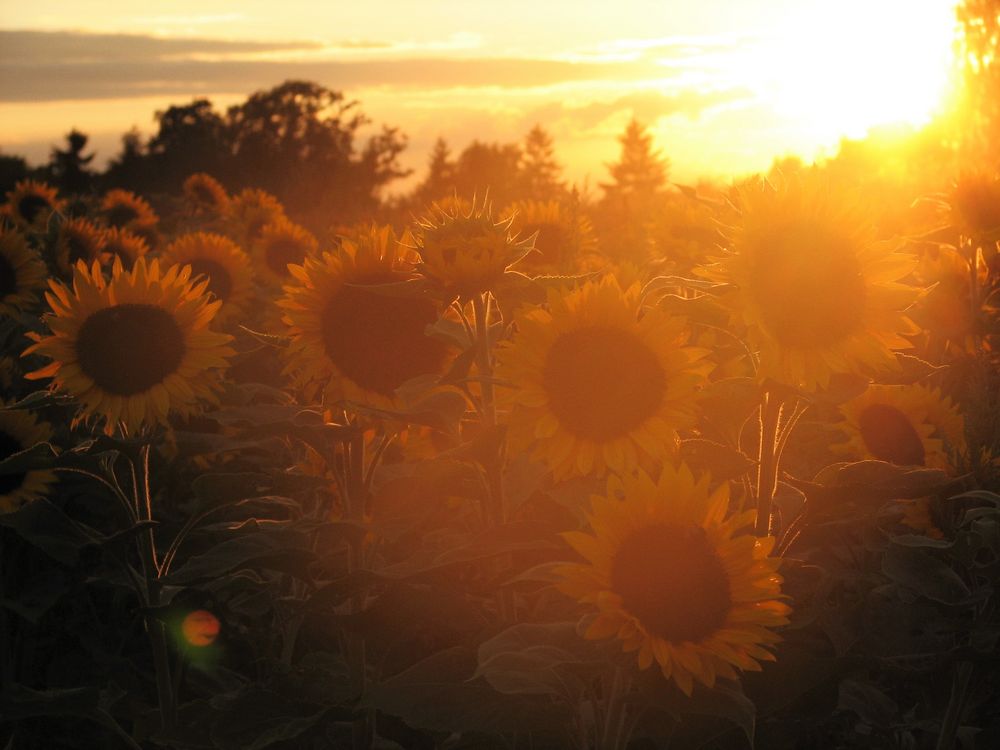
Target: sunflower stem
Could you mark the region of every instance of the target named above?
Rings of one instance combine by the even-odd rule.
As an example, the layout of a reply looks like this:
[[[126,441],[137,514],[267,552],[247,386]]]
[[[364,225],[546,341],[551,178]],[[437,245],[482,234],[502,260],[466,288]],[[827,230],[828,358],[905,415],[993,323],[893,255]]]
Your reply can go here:
[[[778,428],[782,402],[773,392],[768,391],[763,394],[760,410],[760,434],[756,491],[757,511],[755,530],[756,536],[767,536],[771,530],[772,502],[776,487],[778,455]]]
[[[936,750],[950,750],[954,748],[957,734],[965,707],[969,686],[973,672],[973,664],[967,661],[963,661],[956,664],[952,675],[952,683],[949,701],[942,723],[941,729],[936,744]]]
[[[627,738],[622,737],[626,716],[626,703],[625,699],[628,687],[623,677],[621,666],[616,665],[613,675],[610,688],[605,698],[603,724],[601,732],[600,750],[619,750],[623,745],[623,740],[627,742]]]

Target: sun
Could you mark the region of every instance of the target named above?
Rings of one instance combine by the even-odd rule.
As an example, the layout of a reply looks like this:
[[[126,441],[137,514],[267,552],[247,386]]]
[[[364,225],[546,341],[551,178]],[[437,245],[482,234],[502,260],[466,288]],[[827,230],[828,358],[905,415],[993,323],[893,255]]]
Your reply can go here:
[[[740,65],[745,82],[781,114],[797,122],[797,127],[823,142],[835,142],[842,136],[863,137],[872,127],[894,125],[923,126],[945,106],[955,66],[954,47],[958,32],[955,0],[844,0],[838,3],[804,3],[780,21],[775,29],[750,49]]]

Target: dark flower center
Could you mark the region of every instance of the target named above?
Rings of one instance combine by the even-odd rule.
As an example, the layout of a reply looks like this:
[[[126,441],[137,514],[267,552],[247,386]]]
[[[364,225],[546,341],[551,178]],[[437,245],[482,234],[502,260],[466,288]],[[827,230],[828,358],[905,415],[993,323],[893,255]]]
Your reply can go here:
[[[810,348],[841,340],[858,329],[863,320],[866,298],[865,282],[850,239],[820,226],[807,222],[797,222],[769,232],[757,239],[760,255],[751,273],[752,290],[767,329],[781,344],[794,347]]]
[[[10,260],[5,256],[0,253],[0,301],[10,295],[14,294],[18,291],[16,270]]]
[[[121,228],[125,226],[130,222],[138,218],[139,214],[138,210],[134,207],[126,203],[117,203],[110,208],[105,212],[106,219],[110,225]]]
[[[326,353],[342,374],[359,386],[385,396],[391,396],[398,387],[410,379],[423,375],[441,372],[450,352],[446,344],[425,335],[425,328],[437,319],[436,306],[429,300],[387,296],[358,287],[344,285],[331,299],[322,314],[321,332]],[[400,281],[406,278],[404,274],[386,273],[366,278],[362,283],[376,284]]]
[[[129,396],[141,393],[162,382],[169,375],[177,371],[185,352],[184,336],[174,317],[161,307],[145,304],[123,304],[99,310],[88,317],[80,328],[76,344],[76,350],[81,369],[104,391],[119,396]]]
[[[227,300],[232,290],[232,278],[228,270],[221,264],[214,260],[206,258],[197,258],[189,260],[182,261],[182,265],[190,265],[192,269],[192,280],[202,275],[208,279],[208,290],[221,300]]]
[[[26,448],[20,443],[22,442],[0,429],[0,461],[4,460]],[[0,496],[5,495],[19,488],[23,483],[27,473],[17,473],[15,474],[0,474]]]
[[[30,194],[21,198],[17,205],[19,215],[22,216],[27,223],[33,223],[41,211],[53,208],[52,204],[43,196],[35,194]]]
[[[639,620],[649,633],[673,643],[701,641],[724,625],[732,604],[729,580],[723,565],[700,526],[660,523],[634,531],[623,539],[612,563],[611,587],[622,599],[624,609]]]
[[[550,408],[565,428],[579,437],[600,441],[615,439],[628,433],[659,409],[664,394],[666,377],[661,365],[653,351],[635,336],[619,329],[588,327],[563,333],[551,346],[543,370],[543,385],[549,399]]]
[[[89,262],[93,261],[97,253],[97,244],[91,236],[82,231],[70,230],[66,236],[66,242],[69,266],[75,266],[78,260],[83,260]]]
[[[265,249],[264,258],[266,265],[276,274],[282,276],[289,276],[287,264],[302,264],[305,258],[307,250],[306,246],[302,243],[290,238],[279,238],[268,243]]]
[[[883,404],[871,404],[861,414],[859,420],[861,435],[868,450],[875,458],[898,465],[923,465],[925,461],[925,453],[922,440],[909,418],[902,412],[894,407]]]

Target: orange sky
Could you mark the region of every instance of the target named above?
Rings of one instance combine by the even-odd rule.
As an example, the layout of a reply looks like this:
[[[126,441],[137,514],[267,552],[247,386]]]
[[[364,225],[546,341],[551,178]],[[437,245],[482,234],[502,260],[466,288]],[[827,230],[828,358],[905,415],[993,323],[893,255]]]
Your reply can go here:
[[[221,107],[290,77],[314,79],[359,101],[375,122],[398,125],[411,137],[406,162],[420,169],[433,139],[442,134],[456,150],[472,139],[518,141],[536,121],[554,135],[558,154],[572,179],[598,182],[617,151],[615,138],[631,115],[650,124],[678,179],[728,175],[766,168],[774,156],[793,152],[809,158],[832,150],[842,135],[859,136],[871,125],[925,122],[944,98],[954,29],[952,0],[700,0],[627,0],[592,2],[507,0],[502,4],[432,0],[371,0],[356,2],[182,0],[145,7],[133,2],[36,0],[0,8],[0,148],[39,161],[72,125],[90,133],[101,160],[116,150],[120,134],[133,125],[149,132],[154,110],[206,95]]]

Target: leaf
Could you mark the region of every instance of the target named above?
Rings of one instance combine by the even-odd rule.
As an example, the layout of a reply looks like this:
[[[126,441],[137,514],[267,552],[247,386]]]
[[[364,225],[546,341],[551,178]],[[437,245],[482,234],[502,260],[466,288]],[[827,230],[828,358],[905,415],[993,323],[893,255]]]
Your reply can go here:
[[[813,483],[786,477],[787,482],[801,491],[818,506],[833,509],[842,504],[851,503],[855,504],[881,502],[892,499],[912,499],[934,494],[953,481],[943,470],[918,467],[899,466],[883,461],[868,460],[851,463],[837,463],[823,469],[816,477]]]
[[[21,538],[42,550],[52,558],[66,565],[73,566],[78,563],[80,551],[86,546],[99,543],[101,539],[99,535],[72,521],[66,514],[47,499],[39,499],[23,506],[13,513],[0,515],[0,525],[14,530]]]
[[[213,723],[211,731],[212,739],[222,750],[263,750],[274,745],[300,739],[323,721],[329,711],[328,707],[316,707],[283,693],[255,686],[251,686],[233,696],[222,696],[212,700],[212,705],[219,713],[219,718]]]
[[[0,605],[35,625],[59,600],[69,590],[70,580],[59,569],[49,569],[38,572],[28,572],[29,578],[20,584],[16,599],[0,598]]]
[[[107,712],[102,704],[101,692],[96,688],[89,687],[45,690],[36,690],[16,683],[5,685],[0,695],[0,717],[7,721],[42,717],[67,716],[90,720],[108,729],[124,739],[128,737],[111,715]],[[137,744],[131,743],[133,747],[138,748]]]
[[[850,679],[845,679],[840,683],[837,709],[852,711],[868,724],[877,727],[886,729],[892,727],[896,723],[899,712],[898,705],[881,691],[873,685]]]
[[[917,549],[893,544],[885,553],[882,563],[882,572],[895,582],[929,599],[945,604],[959,604],[969,601],[971,592],[966,584],[951,567],[935,556]]]
[[[756,462],[737,449],[713,441],[702,439],[688,439],[681,441],[679,450],[681,456],[692,469],[710,473],[713,479],[722,481],[736,479],[756,466]]]
[[[46,442],[41,442],[10,455],[0,462],[0,476],[18,475],[36,470],[49,469],[56,465],[58,452],[55,447]]]
[[[199,501],[199,507],[203,509],[225,505],[253,496],[260,496],[266,487],[267,476],[259,473],[211,473],[198,476],[192,483],[192,490],[195,496]]]

